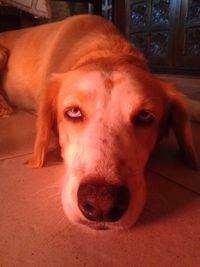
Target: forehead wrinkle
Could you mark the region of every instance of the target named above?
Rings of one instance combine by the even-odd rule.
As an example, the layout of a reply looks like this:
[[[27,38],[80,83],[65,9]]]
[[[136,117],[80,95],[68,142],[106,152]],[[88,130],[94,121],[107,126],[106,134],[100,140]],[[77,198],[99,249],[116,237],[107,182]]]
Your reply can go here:
[[[115,78],[113,82],[114,84],[114,86],[120,86],[124,81],[125,80],[123,76],[121,77]]]
[[[109,90],[110,92],[112,90],[113,86],[114,86],[113,81],[111,78],[108,77],[104,79],[104,84],[105,88]]]
[[[100,73],[101,77],[103,80],[104,87],[108,90],[111,91],[111,88],[112,90],[114,84],[113,83],[112,76],[111,78],[112,74],[110,71],[101,71]]]
[[[107,72],[102,71],[102,73],[101,73],[103,77],[104,83],[105,88],[111,91],[115,86],[119,86],[124,81],[124,77],[123,76],[121,77],[115,77],[116,75],[116,73],[105,71]]]

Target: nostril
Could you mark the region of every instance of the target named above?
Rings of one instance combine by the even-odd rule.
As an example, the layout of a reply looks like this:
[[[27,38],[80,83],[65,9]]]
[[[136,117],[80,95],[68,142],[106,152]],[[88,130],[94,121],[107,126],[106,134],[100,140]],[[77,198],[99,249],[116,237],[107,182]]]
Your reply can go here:
[[[95,221],[102,221],[103,219],[102,212],[101,210],[97,205],[88,203],[87,202],[85,203],[79,203],[79,208],[85,217],[90,220]],[[92,201],[91,198],[90,196],[90,201]]]
[[[113,222],[118,220],[122,215],[124,211],[118,207],[114,207],[108,212],[107,216],[108,220]]]
[[[80,185],[77,196],[79,209],[86,218],[93,221],[108,221],[113,222],[117,221],[121,218],[128,207],[129,201],[129,194],[128,189],[124,186],[113,185],[103,182],[105,183],[85,183]]]
[[[93,211],[94,209],[94,208],[91,204],[87,203],[86,204],[85,203],[83,207],[85,211],[89,213]]]

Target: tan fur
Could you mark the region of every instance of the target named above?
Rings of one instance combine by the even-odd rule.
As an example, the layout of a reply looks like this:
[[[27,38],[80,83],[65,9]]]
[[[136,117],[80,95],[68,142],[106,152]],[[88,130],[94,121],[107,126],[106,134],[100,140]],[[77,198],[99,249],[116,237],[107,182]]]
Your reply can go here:
[[[63,21],[28,29],[0,34],[0,69],[4,69],[1,75],[4,92],[10,103],[18,108],[37,111],[37,131],[33,156],[29,163],[30,167],[39,167],[43,166],[52,127],[57,129],[62,156],[67,166],[66,178],[63,187],[63,206],[69,218],[73,221],[87,223],[78,210],[76,197],[78,185],[89,177],[103,178],[112,183],[126,183],[131,193],[131,202],[128,210],[121,221],[107,226],[113,228],[126,228],[132,225],[138,217],[145,202],[146,190],[144,179],[144,167],[158,139],[165,135],[170,127],[174,130],[181,150],[192,167],[197,168],[199,163],[193,144],[191,131],[185,98],[171,85],[159,80],[149,72],[144,58],[138,51],[122,37],[111,23],[97,16],[83,15],[70,18]],[[139,126],[133,121],[142,110],[146,110],[155,115],[155,122],[150,126]],[[65,111],[74,107],[79,107],[85,118],[81,121],[75,122],[64,117]],[[9,58],[5,68],[5,51],[9,52]]]

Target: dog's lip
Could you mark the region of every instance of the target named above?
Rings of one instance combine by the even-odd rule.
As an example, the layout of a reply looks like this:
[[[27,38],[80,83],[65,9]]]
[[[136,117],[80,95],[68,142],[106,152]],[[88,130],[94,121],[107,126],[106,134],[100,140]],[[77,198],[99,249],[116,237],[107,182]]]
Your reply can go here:
[[[80,224],[88,227],[94,230],[103,231],[111,230],[110,229],[108,225],[105,224],[107,223],[101,222],[91,222],[84,220],[80,220],[79,223]]]

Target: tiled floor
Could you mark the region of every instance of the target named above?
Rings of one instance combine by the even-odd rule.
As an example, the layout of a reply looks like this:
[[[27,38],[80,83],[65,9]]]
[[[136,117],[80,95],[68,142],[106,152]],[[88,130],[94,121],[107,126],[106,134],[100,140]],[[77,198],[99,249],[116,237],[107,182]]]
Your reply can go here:
[[[146,206],[137,225],[127,232],[97,232],[89,230],[83,230],[69,223],[65,217],[62,207],[60,197],[61,184],[64,168],[61,162],[57,161],[53,155],[49,155],[49,165],[44,168],[34,170],[27,168],[25,164],[32,151],[34,136],[34,115],[19,112],[9,117],[0,119],[0,267],[78,267],[83,266],[96,267],[200,267],[200,172],[189,169],[179,160],[176,154],[176,146],[173,136],[161,144],[157,149],[148,165],[146,172],[148,191],[148,198]],[[200,124],[194,122],[193,130],[196,147],[200,155]],[[192,90],[192,94],[200,94],[200,87],[186,78],[183,85],[187,83]],[[180,78],[176,77],[175,82],[180,82]],[[190,93],[185,87],[186,93]]]

